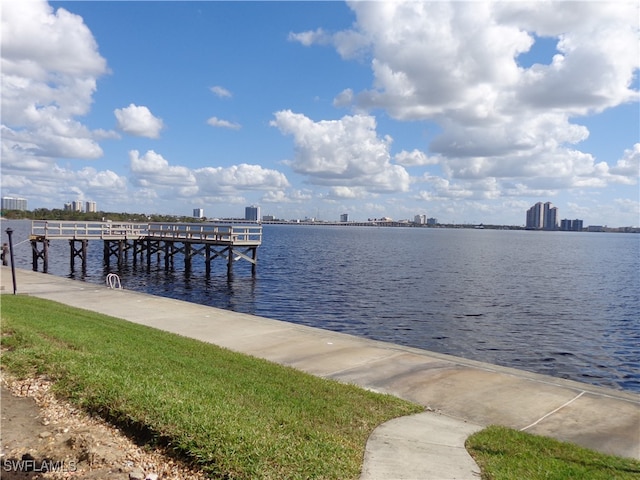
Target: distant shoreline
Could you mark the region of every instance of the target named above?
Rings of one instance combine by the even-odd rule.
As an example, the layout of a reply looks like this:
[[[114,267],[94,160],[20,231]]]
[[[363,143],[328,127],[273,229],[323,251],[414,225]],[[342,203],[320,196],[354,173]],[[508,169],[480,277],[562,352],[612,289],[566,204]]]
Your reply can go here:
[[[558,228],[553,230],[537,229],[531,229],[521,225],[469,224],[419,224],[406,220],[397,221],[387,220],[347,221],[349,222],[312,220],[265,220],[258,222],[237,218],[209,218],[197,219],[190,217],[162,216],[162,220],[142,214],[124,214],[97,212],[99,218],[95,218],[97,214],[89,215],[80,215],[76,218],[51,218],[10,217],[4,216],[0,217],[0,221],[19,220],[31,221],[38,220],[92,222],[98,222],[110,220],[116,221],[137,222],[173,221],[177,223],[183,222],[188,223],[256,223],[264,225],[285,225],[363,227],[395,227],[416,228],[498,230],[515,230],[561,232],[606,233],[640,233],[640,227],[629,226],[621,227],[595,226],[591,225],[579,230],[562,230]]]

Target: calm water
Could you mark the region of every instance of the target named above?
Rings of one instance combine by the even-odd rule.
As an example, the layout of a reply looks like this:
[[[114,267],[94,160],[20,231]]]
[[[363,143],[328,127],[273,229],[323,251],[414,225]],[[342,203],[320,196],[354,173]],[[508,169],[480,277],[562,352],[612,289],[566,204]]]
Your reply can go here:
[[[191,273],[185,273],[183,263],[176,258],[175,269],[165,273],[163,261],[147,269],[145,264],[117,269],[125,288],[372,338],[589,383],[640,392],[640,235],[627,234],[357,227],[289,226],[265,225],[263,244],[258,250],[258,273],[252,279],[248,262],[236,262],[232,280],[227,279],[225,262],[214,262],[211,278],[205,278],[203,258],[196,256]],[[51,247],[49,273],[103,284],[107,271],[102,265],[102,243],[90,242],[88,272],[70,272],[68,242],[54,240]],[[31,222],[2,222],[3,242],[7,226],[13,227],[17,266],[31,269],[31,248],[27,238]]]

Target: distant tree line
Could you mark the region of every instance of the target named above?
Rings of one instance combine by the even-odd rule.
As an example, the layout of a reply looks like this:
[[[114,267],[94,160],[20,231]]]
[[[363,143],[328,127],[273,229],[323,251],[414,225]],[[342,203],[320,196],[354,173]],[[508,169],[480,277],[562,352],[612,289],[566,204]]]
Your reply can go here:
[[[187,216],[181,216],[154,214],[102,212],[79,212],[70,210],[38,208],[31,211],[27,210],[10,210],[2,211],[2,216],[7,219],[51,220],[82,221],[105,221],[109,220],[118,222],[200,222],[204,219],[200,219]]]

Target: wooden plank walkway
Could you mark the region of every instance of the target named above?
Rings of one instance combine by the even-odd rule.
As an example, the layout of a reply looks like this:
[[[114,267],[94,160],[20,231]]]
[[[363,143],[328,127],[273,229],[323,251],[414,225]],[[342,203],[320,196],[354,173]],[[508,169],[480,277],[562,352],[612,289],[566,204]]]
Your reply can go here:
[[[176,255],[183,254],[186,268],[190,268],[192,257],[201,253],[205,258],[207,275],[210,275],[210,262],[216,258],[224,258],[227,262],[228,274],[231,274],[233,262],[242,259],[252,262],[252,271],[254,275],[257,262],[257,248],[262,244],[262,225],[254,223],[238,223],[226,224],[214,223],[108,222],[88,222],[37,220],[32,222],[30,238],[33,252],[33,270],[38,271],[38,260],[42,259],[45,273],[48,267],[48,243],[53,240],[67,240],[70,245],[70,263],[73,271],[76,256],[81,259],[83,268],[86,268],[88,240],[102,240],[104,244],[104,260],[107,267],[111,256],[117,256],[119,266],[123,263],[129,250],[133,250],[133,260],[135,265],[138,256],[143,257],[146,252],[147,265],[150,265],[152,253],[164,257],[166,270],[170,268]]]

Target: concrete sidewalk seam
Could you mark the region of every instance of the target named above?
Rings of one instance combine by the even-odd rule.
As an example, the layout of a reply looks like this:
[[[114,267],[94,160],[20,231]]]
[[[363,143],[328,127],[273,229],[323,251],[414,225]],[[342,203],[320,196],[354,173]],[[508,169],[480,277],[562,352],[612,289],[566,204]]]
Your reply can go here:
[[[531,424],[525,427],[520,429],[520,431],[525,431],[530,428],[536,425],[545,419],[577,400],[584,395],[587,391],[581,391],[577,396],[543,416]]]
[[[370,364],[372,360],[368,359],[361,362],[350,364],[347,368],[343,368],[324,374],[324,376],[328,377],[332,377],[336,375],[342,374],[366,365]],[[395,352],[386,356],[378,357],[375,361],[381,360],[385,360],[385,361],[393,359],[393,358],[401,355],[401,352]]]

